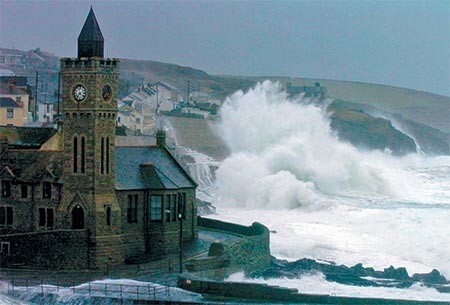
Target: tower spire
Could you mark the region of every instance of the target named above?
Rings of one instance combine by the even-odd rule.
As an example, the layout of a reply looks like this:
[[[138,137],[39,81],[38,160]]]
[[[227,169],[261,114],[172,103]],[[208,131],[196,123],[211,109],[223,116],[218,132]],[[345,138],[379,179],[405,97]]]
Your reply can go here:
[[[85,57],[104,57],[104,39],[97,21],[93,10],[92,5],[83,27],[78,37],[78,58]]]

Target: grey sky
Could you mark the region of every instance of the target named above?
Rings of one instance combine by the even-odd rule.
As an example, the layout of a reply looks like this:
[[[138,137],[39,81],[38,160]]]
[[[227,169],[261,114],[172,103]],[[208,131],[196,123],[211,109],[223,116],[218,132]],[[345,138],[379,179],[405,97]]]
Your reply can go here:
[[[336,79],[379,83],[428,91],[449,96],[450,62],[450,0],[444,1],[110,1],[0,1],[0,46],[27,49],[39,47],[61,56],[72,57],[76,56],[76,40],[92,3],[104,36],[106,56],[127,58],[156,60],[199,68],[213,74],[258,75],[276,75]]]

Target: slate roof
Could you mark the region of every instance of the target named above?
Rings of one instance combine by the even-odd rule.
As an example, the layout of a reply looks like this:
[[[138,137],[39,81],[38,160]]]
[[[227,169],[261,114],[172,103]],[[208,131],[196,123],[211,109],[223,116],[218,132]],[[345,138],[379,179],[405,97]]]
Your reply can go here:
[[[13,85],[2,83],[0,87],[0,94],[6,94],[23,95],[28,95],[28,93],[24,90]]]
[[[56,183],[61,183],[62,169],[62,161],[63,153],[59,151],[43,151],[33,150],[21,151],[19,150],[14,152],[12,151],[9,152],[11,158],[21,162],[6,163],[0,164],[0,176],[8,175],[6,173],[12,173],[14,179],[21,182],[34,183],[38,183],[44,179],[48,179]]]
[[[0,126],[0,137],[4,137],[8,138],[8,142],[11,147],[34,148],[39,148],[58,131],[54,128],[30,127],[4,126]]]
[[[116,147],[115,152],[116,165],[115,186],[116,190],[138,190],[145,189],[156,190],[188,188],[195,188],[196,184],[193,180],[169,152],[165,148],[161,148],[157,146],[146,146],[144,147]]]
[[[85,22],[83,27],[79,35],[78,40],[79,41],[99,41],[103,43],[104,39],[97,21],[94,13],[92,8],[92,6]]]
[[[178,88],[175,87],[165,82],[159,81],[155,83],[154,82],[153,86],[157,86],[156,85],[164,87],[169,90],[178,91],[179,91]]]
[[[0,107],[18,108],[21,108],[21,106],[11,98],[9,97],[1,97],[0,100]]]

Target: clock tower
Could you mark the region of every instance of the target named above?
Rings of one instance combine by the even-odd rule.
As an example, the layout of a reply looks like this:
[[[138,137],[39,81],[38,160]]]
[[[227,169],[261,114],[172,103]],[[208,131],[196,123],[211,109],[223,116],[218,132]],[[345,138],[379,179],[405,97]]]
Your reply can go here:
[[[61,58],[62,97],[63,131],[64,136],[63,169],[63,178],[64,182],[60,210],[58,214],[63,216],[58,220],[62,229],[76,229],[89,231],[91,250],[90,268],[95,268],[113,264],[122,261],[119,236],[121,232],[120,217],[120,208],[116,198],[114,185],[115,173],[115,125],[117,113],[118,80],[119,76],[119,59],[104,58],[104,39],[94,13],[91,8],[78,39],[78,58]]]

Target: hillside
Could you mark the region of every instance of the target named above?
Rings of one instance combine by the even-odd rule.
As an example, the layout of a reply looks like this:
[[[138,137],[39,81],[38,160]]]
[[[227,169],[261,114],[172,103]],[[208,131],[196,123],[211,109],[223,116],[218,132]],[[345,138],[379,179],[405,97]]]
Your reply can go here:
[[[329,97],[331,97],[356,103],[367,104],[388,112],[399,114],[406,118],[415,122],[425,124],[438,129],[446,133],[450,132],[450,98],[445,96],[435,94],[411,89],[375,84],[356,82],[334,80],[280,77],[251,77],[250,79],[257,81],[268,79],[280,82],[284,87],[288,81],[295,85],[304,85],[313,86],[315,82],[320,82],[320,84],[327,87]]]
[[[351,142],[355,145],[373,149],[381,149],[388,148],[394,153],[400,155],[411,152],[416,150],[414,140],[424,153],[436,155],[449,154],[450,140],[449,135],[437,129],[408,120],[401,116],[382,111],[372,106],[364,104],[358,104],[336,99],[328,106],[327,110],[331,112],[331,128],[336,131],[341,139]]]
[[[329,96],[339,99],[357,103],[370,105],[384,111],[398,114],[409,120],[436,128],[446,133],[450,132],[450,98],[448,97],[421,91],[384,85],[335,80],[279,77],[215,76],[194,68],[146,60],[139,60],[121,59],[122,92],[126,89],[143,82],[150,82],[159,80],[168,82],[177,87],[182,92],[186,90],[186,80],[190,81],[197,86],[199,83],[201,90],[208,93],[214,98],[223,99],[237,90],[246,90],[257,82],[268,79],[280,82],[284,87],[288,81],[294,85],[307,85],[312,86],[316,81],[327,87]]]
[[[123,97],[140,84],[151,82],[162,81],[173,85],[179,89],[180,94],[184,95],[188,81],[197,88],[216,99],[222,99],[238,90],[246,90],[251,87],[257,82],[268,79],[279,82],[285,87],[288,81],[295,85],[305,85],[312,86],[316,81],[327,87],[329,96],[336,99],[332,127],[339,133],[342,138],[355,144],[380,149],[386,147],[400,154],[411,151],[410,138],[397,131],[399,123],[406,133],[416,140],[425,152],[435,154],[449,154],[450,108],[450,102],[448,97],[410,89],[382,85],[354,82],[332,80],[278,77],[215,76],[194,68],[148,60],[141,60],[121,59],[121,71],[119,93],[119,97]],[[214,133],[209,139],[218,146],[213,149],[213,145],[206,143],[204,138],[197,146],[192,142],[195,137],[187,133],[183,141],[213,152],[219,158],[224,158],[219,152],[222,148],[214,139]],[[57,86],[57,69],[48,74],[48,68],[44,67],[42,71],[37,68],[41,77],[40,83],[45,83],[49,89]],[[179,120],[181,121],[172,123],[183,130],[199,130],[196,126],[202,123]],[[12,69],[19,75],[24,72],[19,69]],[[336,103],[346,101],[346,105]],[[200,130],[210,129],[204,126]]]
[[[120,59],[121,63],[121,96],[126,95],[126,91],[130,88],[134,87],[141,83],[161,81],[169,83],[179,89],[181,94],[185,93],[188,79],[196,88],[200,84],[201,90],[218,99],[223,99],[228,95],[240,89],[247,89],[254,85],[255,81],[243,78],[226,77],[226,78],[210,75],[203,71],[194,68],[159,62],[146,60],[140,60]]]

